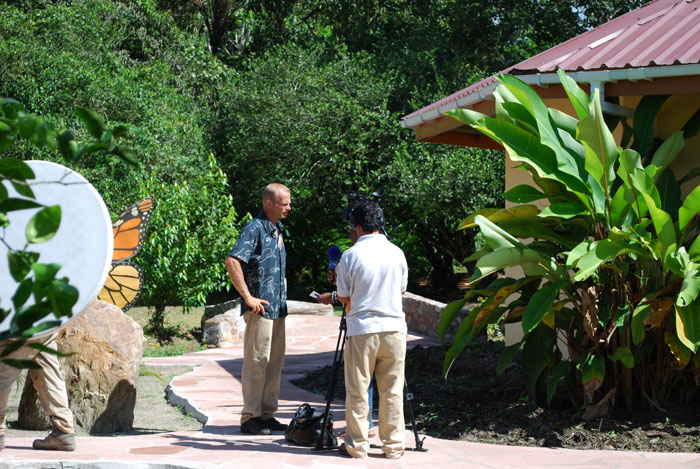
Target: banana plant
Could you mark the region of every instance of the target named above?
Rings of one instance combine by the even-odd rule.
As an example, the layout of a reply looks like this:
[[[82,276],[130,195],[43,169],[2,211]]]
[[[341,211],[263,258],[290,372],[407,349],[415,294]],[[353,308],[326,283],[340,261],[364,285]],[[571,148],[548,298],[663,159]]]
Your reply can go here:
[[[629,411],[639,398],[654,406],[669,398],[679,382],[697,382],[700,377],[698,351],[700,347],[700,244],[698,216],[700,209],[700,188],[696,187],[682,199],[680,184],[670,167],[688,139],[699,131],[700,109],[685,126],[655,147],[646,132],[625,131],[624,147],[618,146],[605,120],[597,89],[591,97],[560,69],[558,75],[577,117],[549,107],[530,86],[512,75],[500,75],[495,97],[495,117],[460,108],[446,114],[476,129],[503,146],[511,159],[531,175],[535,185],[519,185],[504,193],[504,198],[515,205],[506,209],[488,208],[468,216],[458,228],[480,228],[487,246],[467,260],[477,261],[468,285],[481,284],[493,274],[506,270],[503,275],[485,288],[469,290],[464,297],[444,308],[439,330],[442,337],[466,301],[478,295],[486,298],[460,325],[443,364],[445,377],[458,354],[487,324],[520,323],[524,339],[505,349],[499,361],[499,371],[509,364],[518,348],[523,347],[523,364],[527,389],[533,395],[544,389],[549,403],[561,386],[567,385],[572,402],[583,411],[584,420],[607,414],[616,402],[623,402]],[[655,119],[660,99],[655,96],[656,106],[641,102],[633,123],[645,128]]]

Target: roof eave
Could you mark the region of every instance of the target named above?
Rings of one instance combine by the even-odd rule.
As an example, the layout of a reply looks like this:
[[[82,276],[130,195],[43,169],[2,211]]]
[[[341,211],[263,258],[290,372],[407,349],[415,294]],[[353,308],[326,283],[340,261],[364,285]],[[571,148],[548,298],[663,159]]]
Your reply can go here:
[[[651,80],[658,78],[679,77],[700,75],[700,64],[686,64],[680,65],[629,68],[609,70],[580,71],[566,72],[570,77],[580,84],[595,84],[625,81]],[[431,123],[448,111],[459,108],[468,109],[480,102],[493,98],[493,92],[499,83],[495,82],[477,89],[473,92],[437,107],[427,109],[423,112],[419,112],[402,119],[401,127],[415,129],[422,125]],[[517,74],[518,78],[530,85],[545,87],[554,84],[559,84],[559,78],[556,72],[543,73]],[[488,81],[490,77],[482,81]]]

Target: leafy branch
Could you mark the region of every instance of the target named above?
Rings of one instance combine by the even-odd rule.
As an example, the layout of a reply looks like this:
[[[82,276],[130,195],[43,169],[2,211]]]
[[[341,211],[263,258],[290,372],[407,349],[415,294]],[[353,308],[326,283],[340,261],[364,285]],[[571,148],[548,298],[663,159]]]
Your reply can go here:
[[[30,250],[31,246],[47,242],[54,237],[60,226],[62,213],[60,205],[45,206],[37,201],[31,186],[35,184],[55,183],[66,184],[62,181],[34,181],[35,175],[29,165],[19,159],[4,157],[0,162],[0,241],[7,250],[9,274],[18,285],[11,299],[13,304],[7,309],[0,307],[0,324],[13,314],[8,329],[0,330],[0,342],[6,343],[0,354],[3,362],[18,368],[34,368],[38,365],[28,361],[14,360],[7,357],[24,345],[37,348],[36,344],[26,342],[33,336],[61,324],[60,320],[46,320],[51,313],[57,318],[72,316],[72,308],[78,300],[78,292],[67,277],[58,277],[61,265],[54,263],[47,264],[39,262],[40,254]],[[78,142],[71,131],[58,129],[40,117],[30,113],[16,100],[4,98],[0,100],[0,155],[12,148],[18,139],[24,139],[39,147],[56,151],[72,164],[76,163],[82,156],[95,153],[116,155],[129,165],[137,165],[136,152],[116,142],[127,134],[128,130],[124,125],[106,129],[103,118],[93,111],[83,108],[76,108],[76,114],[93,139],[86,142]],[[7,230],[22,229],[11,225],[9,214],[18,210],[39,209],[31,218],[25,228],[26,243],[20,248],[10,246],[6,240]],[[20,197],[11,196],[7,187],[12,186]],[[58,353],[45,347],[38,347],[44,352]]]

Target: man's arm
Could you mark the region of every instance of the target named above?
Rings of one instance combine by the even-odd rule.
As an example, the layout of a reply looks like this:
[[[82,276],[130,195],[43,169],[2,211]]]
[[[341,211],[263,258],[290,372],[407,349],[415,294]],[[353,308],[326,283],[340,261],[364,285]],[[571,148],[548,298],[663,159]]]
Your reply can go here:
[[[350,311],[351,307],[351,304],[350,297],[346,297],[338,296],[337,298],[340,303],[344,305],[346,311]]]
[[[230,280],[245,302],[251,309],[254,314],[264,315],[265,313],[264,305],[269,305],[270,303],[252,296],[245,282],[242,268],[239,259],[234,257],[228,256],[225,262],[226,267],[229,274]]]

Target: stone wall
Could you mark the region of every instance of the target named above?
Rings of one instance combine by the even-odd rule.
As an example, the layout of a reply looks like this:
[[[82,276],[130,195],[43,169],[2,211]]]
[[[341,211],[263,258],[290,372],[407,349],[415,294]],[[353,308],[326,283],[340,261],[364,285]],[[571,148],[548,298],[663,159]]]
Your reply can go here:
[[[202,338],[203,343],[211,347],[226,347],[242,342],[245,330],[245,322],[241,313],[241,299],[237,298],[223,303],[206,306],[201,319],[203,337]],[[287,300],[288,314],[333,315],[333,306],[325,305],[315,302]]]
[[[203,343],[210,346],[221,347],[230,346],[242,341],[245,328],[245,323],[241,314],[240,298],[215,305],[206,306],[201,321],[203,334],[202,339]]]
[[[245,328],[245,323],[241,315],[240,298],[215,305],[206,306],[202,319],[203,342],[210,346],[222,347],[229,346],[242,341]],[[441,313],[447,304],[407,292],[403,297],[403,308],[409,330],[433,337],[438,337],[438,326]],[[322,305],[314,302],[298,301],[289,300],[288,305],[289,314],[333,314],[333,308],[328,305]],[[469,313],[468,309],[463,309],[447,331],[446,338],[452,339],[462,319]]]
[[[446,304],[407,292],[403,295],[403,308],[406,318],[408,329],[432,337],[438,337],[438,326],[441,314]],[[457,319],[450,325],[446,335],[447,340],[453,338],[459,325],[465,316],[469,314],[469,310],[463,308],[458,315]]]

